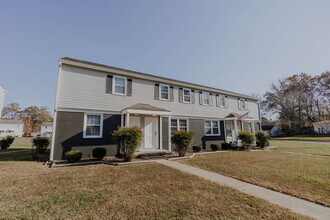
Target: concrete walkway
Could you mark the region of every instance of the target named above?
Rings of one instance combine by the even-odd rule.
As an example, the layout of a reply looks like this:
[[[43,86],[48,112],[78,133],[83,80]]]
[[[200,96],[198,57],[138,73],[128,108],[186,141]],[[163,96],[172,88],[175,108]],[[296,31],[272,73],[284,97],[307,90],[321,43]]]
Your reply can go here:
[[[166,160],[155,160],[155,162],[168,166],[173,168],[205,179],[219,184],[228,186],[236,189],[246,194],[260,198],[285,208],[287,208],[297,213],[311,217],[317,219],[330,219],[330,208],[320,205],[301,199],[258,186],[241,181],[212,172],[184,164],[172,161]]]

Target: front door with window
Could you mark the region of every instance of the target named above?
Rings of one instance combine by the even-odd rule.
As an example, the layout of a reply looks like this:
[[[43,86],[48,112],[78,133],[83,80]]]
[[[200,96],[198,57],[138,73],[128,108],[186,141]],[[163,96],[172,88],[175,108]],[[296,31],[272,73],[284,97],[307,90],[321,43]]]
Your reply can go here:
[[[156,117],[145,117],[144,122],[144,148],[148,149],[149,148],[158,148],[158,133],[159,135],[158,128],[158,118]]]

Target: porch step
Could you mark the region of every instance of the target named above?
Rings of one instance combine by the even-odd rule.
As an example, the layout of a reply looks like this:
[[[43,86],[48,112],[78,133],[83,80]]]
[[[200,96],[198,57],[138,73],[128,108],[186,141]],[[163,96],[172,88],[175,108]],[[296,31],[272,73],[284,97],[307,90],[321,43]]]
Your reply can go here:
[[[153,159],[162,158],[167,154],[171,154],[171,152],[166,150],[150,150],[146,151],[148,150],[144,151],[135,152],[137,153],[135,154],[137,158],[149,159]]]

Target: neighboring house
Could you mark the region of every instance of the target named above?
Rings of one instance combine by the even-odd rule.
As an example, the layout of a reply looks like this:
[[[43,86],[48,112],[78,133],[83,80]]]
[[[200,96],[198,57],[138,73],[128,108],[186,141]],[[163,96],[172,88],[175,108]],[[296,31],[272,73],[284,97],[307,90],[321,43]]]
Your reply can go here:
[[[0,119],[0,137],[10,136],[21,137],[22,137],[23,133],[23,129],[24,125],[23,121],[19,120]]]
[[[0,118],[1,120],[3,106],[4,104],[4,99],[6,92],[5,88],[0,84]]]
[[[59,72],[55,108],[54,127],[50,160],[59,160],[64,159],[64,153],[72,149],[80,149],[85,157],[91,156],[93,148],[100,147],[106,148],[108,156],[116,154],[117,143],[111,136],[111,132],[122,126],[137,126],[143,129],[144,140],[140,150],[158,149],[171,151],[175,149],[171,142],[171,131],[180,130],[189,130],[195,134],[193,145],[201,145],[205,148],[209,148],[211,143],[233,142],[237,140],[237,135],[240,130],[247,130],[254,132],[260,128],[260,120],[259,103],[256,98],[228,91],[153,75],[132,71],[66,57],[59,60]],[[238,117],[248,112],[248,115],[244,121],[237,121]]]
[[[275,125],[264,125],[266,126],[262,126],[262,131],[263,131],[268,135],[272,137],[280,136],[279,135],[279,128]]]
[[[330,134],[330,120],[324,120],[326,121],[322,121],[313,123],[314,132],[318,134]]]
[[[53,127],[53,122],[43,122],[41,125],[41,130],[40,135],[44,137],[52,137]]]

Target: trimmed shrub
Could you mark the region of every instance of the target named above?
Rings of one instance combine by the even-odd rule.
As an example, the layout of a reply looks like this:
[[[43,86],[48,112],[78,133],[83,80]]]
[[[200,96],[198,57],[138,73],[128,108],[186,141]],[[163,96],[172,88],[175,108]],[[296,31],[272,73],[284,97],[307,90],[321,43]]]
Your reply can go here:
[[[180,158],[181,157],[184,157],[188,148],[188,146],[192,143],[194,136],[193,132],[188,131],[184,130],[182,130],[174,132],[171,138],[172,143],[174,143],[176,147],[175,149],[178,153]]]
[[[219,151],[220,149],[220,144],[211,144],[210,146],[212,151]]]
[[[99,160],[103,159],[106,155],[107,151],[105,148],[94,148],[92,154],[93,157],[99,159]]]
[[[129,162],[132,158],[137,149],[139,148],[142,143],[143,138],[143,134],[141,129],[137,127],[121,127],[112,133],[113,138],[117,140],[120,150],[123,154],[124,161]]]
[[[39,154],[45,154],[46,149],[49,147],[50,143],[50,139],[47,137],[36,137],[32,139],[33,148],[34,146],[36,149],[36,153]]]
[[[232,147],[233,146],[229,143],[221,143],[221,149],[224,150],[230,150]]]
[[[195,152],[200,152],[202,148],[202,146],[200,145],[195,145],[192,147],[194,153]]]
[[[82,152],[79,150],[72,150],[65,153],[65,155],[66,159],[70,162],[76,162],[81,160],[82,156]]]
[[[256,142],[257,146],[262,148],[269,145],[268,138],[264,133],[265,132],[259,131],[257,131],[255,137],[256,135]]]
[[[9,148],[13,142],[15,138],[16,137],[11,136],[7,136],[3,138],[0,142],[1,149],[5,150]]]
[[[249,149],[251,145],[252,145],[255,139],[255,137],[252,132],[246,131],[241,131],[238,136],[239,139],[241,140],[243,149]]]

